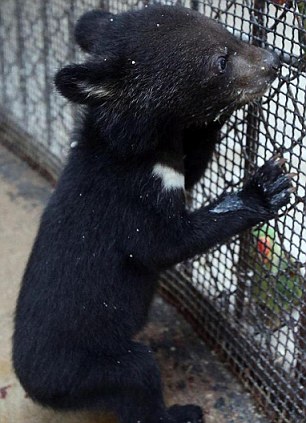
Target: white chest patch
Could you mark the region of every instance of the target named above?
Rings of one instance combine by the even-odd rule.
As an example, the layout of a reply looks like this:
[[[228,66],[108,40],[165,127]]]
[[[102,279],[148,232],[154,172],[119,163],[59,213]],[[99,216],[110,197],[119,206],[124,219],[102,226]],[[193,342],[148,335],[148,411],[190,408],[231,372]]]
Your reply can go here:
[[[183,174],[166,165],[165,165],[158,163],[154,165],[153,171],[153,175],[159,177],[162,181],[163,187],[165,190],[178,189],[184,189],[185,185],[185,179]]]

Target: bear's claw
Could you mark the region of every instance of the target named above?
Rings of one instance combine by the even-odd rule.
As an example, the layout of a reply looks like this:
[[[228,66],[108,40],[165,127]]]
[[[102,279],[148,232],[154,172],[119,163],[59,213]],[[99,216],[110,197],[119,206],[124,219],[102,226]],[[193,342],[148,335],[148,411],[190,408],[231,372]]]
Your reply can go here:
[[[261,201],[262,205],[267,212],[274,214],[281,208],[290,202],[291,193],[295,191],[292,182],[292,178],[296,176],[296,173],[286,173],[285,164],[287,160],[277,155],[269,160],[257,170],[245,188],[246,192],[250,192],[257,193],[256,197]]]

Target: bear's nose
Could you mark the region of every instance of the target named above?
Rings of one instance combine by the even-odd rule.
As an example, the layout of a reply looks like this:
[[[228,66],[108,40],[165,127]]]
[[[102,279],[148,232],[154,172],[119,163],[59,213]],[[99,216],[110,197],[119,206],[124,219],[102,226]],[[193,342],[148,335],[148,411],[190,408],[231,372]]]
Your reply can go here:
[[[268,68],[276,73],[279,71],[280,67],[280,59],[278,55],[275,52],[271,51],[266,51],[266,56],[264,60]]]

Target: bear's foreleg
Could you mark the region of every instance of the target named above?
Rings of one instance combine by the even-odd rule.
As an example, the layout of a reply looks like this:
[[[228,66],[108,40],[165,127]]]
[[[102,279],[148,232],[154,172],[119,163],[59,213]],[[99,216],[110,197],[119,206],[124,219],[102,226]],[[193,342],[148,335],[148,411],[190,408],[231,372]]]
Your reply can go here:
[[[191,212],[186,211],[174,221],[169,220],[163,233],[158,237],[156,246],[147,251],[145,259],[150,261],[151,266],[166,268],[199,254],[202,254],[219,243],[223,243],[232,237],[260,223],[276,217],[278,210],[289,202],[291,193],[293,189],[290,174],[285,174],[282,167],[283,159],[279,160],[271,159],[264,164],[253,176],[241,191],[229,193],[225,193],[218,199],[214,203]]]

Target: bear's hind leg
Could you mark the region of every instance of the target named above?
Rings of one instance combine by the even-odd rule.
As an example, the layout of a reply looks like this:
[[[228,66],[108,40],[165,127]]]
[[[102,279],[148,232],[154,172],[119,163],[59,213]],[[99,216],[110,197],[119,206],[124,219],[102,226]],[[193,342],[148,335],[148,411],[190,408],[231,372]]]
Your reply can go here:
[[[166,410],[163,398],[159,370],[152,353],[148,347],[139,343],[131,343],[131,347],[128,351],[128,356],[123,356],[117,366],[122,365],[121,374],[122,381],[121,390],[116,397],[110,398],[110,408],[115,411],[118,416],[121,423],[203,423],[203,418],[202,411],[199,407],[192,405],[187,405],[183,406],[175,405]]]
[[[120,423],[202,423],[202,412],[199,407],[192,405],[180,406],[176,405],[167,410],[164,403],[159,370],[152,353],[148,347],[132,341],[126,351],[117,355],[112,355],[102,359],[99,365],[89,361],[92,367],[78,384],[78,391],[79,403],[84,403],[85,408],[98,409],[113,412],[118,416]]]
[[[68,360],[53,362],[51,368],[52,372],[42,383],[42,378],[36,378],[35,389],[32,382],[32,389],[27,392],[37,402],[55,409],[70,410],[89,410],[115,413],[119,419],[119,423],[202,423],[202,413],[200,408],[192,405],[182,406],[174,406],[167,410],[164,403],[159,370],[152,353],[148,347],[139,343],[130,342],[126,350],[122,351],[122,346],[118,348],[118,353],[85,354],[87,356],[79,356],[77,360]]]

